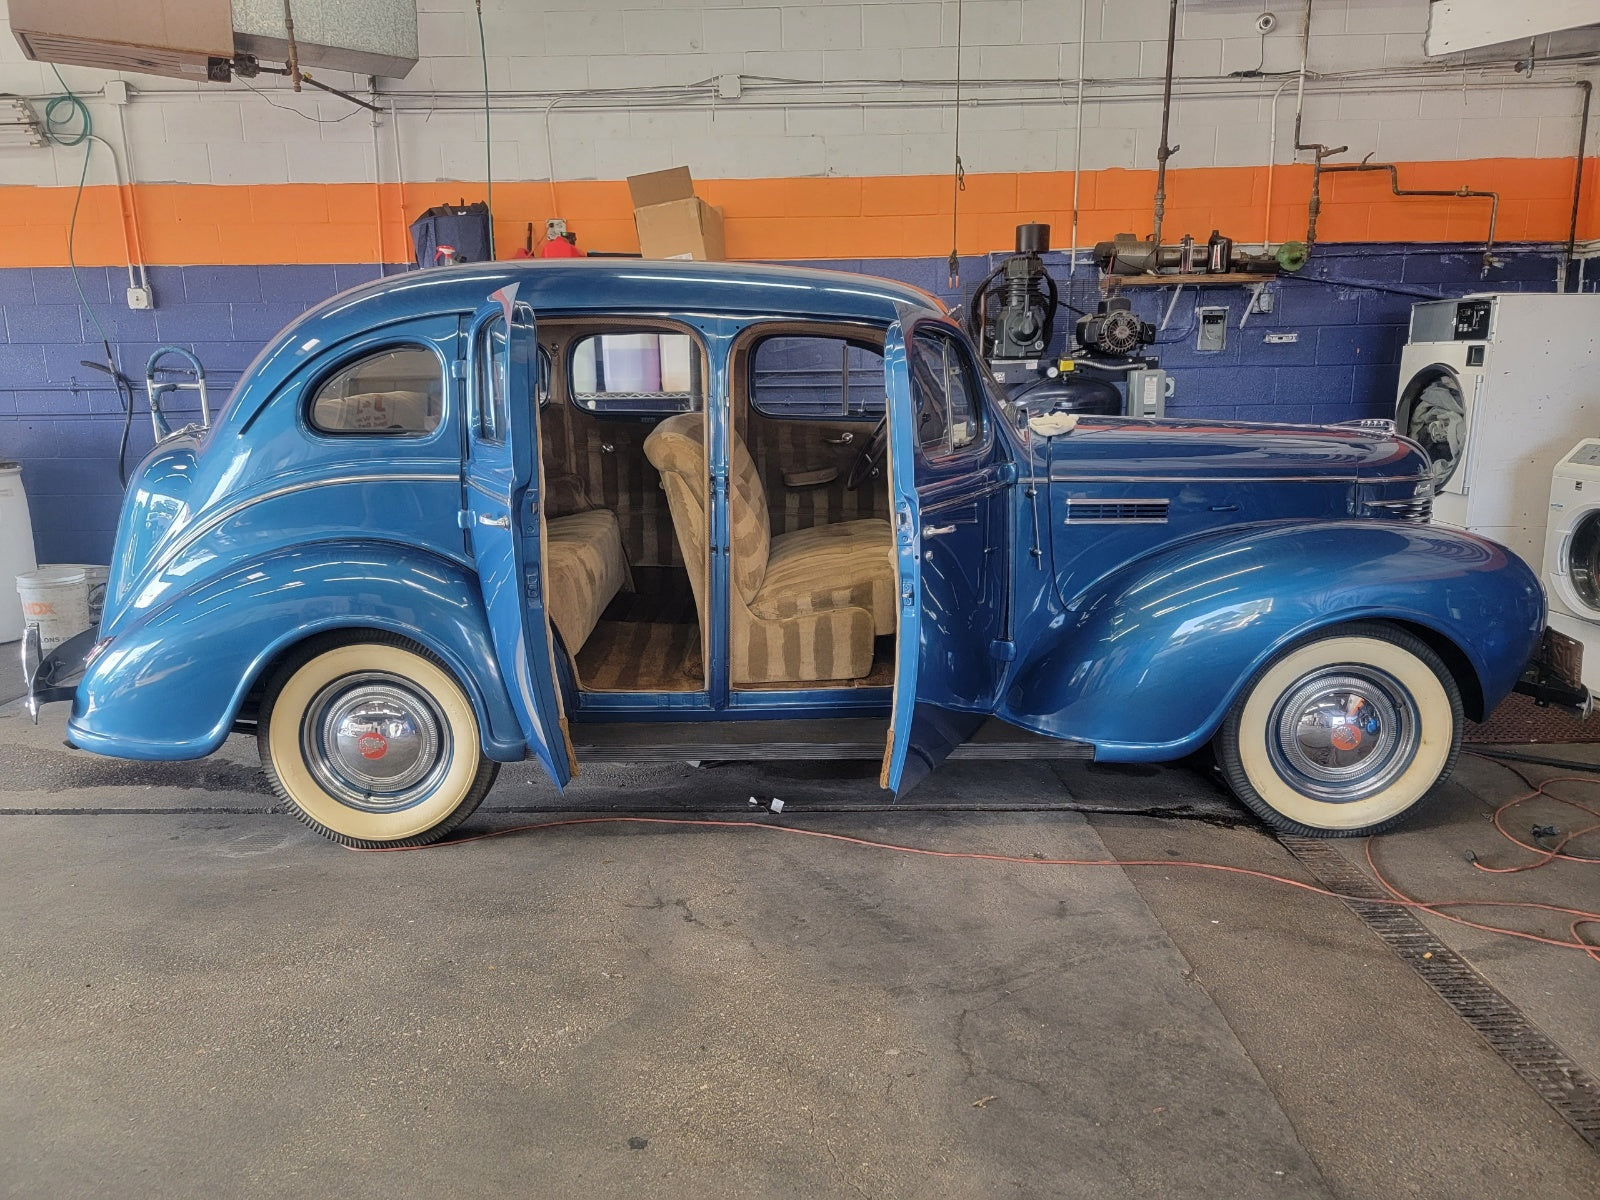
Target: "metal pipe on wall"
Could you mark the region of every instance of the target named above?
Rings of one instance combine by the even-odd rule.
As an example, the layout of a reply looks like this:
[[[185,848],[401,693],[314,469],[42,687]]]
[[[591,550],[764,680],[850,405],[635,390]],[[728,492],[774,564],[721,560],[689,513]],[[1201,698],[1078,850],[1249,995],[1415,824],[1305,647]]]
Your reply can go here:
[[[1176,34],[1179,0],[1170,0],[1165,70],[1164,78],[1160,142],[1157,152],[1157,176],[1153,207],[1153,230],[1151,240],[1154,245],[1160,247],[1166,196],[1165,183],[1167,159],[1179,148],[1168,145],[1169,129],[1172,101]]]
[[[1477,190],[1464,186],[1459,189],[1403,189],[1399,185],[1396,165],[1391,163],[1371,163],[1365,160],[1359,163],[1323,166],[1319,160],[1314,166],[1313,195],[1316,191],[1316,180],[1321,173],[1387,172],[1392,193],[1397,197],[1423,197],[1489,199],[1491,203],[1489,223],[1483,255],[1483,274],[1486,276],[1491,267],[1500,265],[1493,253],[1498,213],[1499,193],[1493,191]]]
[[[1586,146],[1593,88],[1589,80],[1581,80],[1576,83],[1583,93],[1575,158],[1575,169],[1570,222],[1565,253],[1560,267],[1557,290],[1563,292],[1567,290],[1568,277],[1576,252],[1577,233],[1584,176]],[[1580,272],[1578,291],[1582,289],[1582,280]]]
[[[1082,126],[1085,57],[1087,34],[1086,28],[1088,0],[1080,0],[1079,53],[1075,120],[1076,124],[1074,145],[1071,243],[1071,262],[1068,279],[1076,279],[1082,160]]]
[[[1320,178],[1324,158],[1347,152],[1348,146],[1329,147],[1320,143],[1303,143],[1302,138],[1304,91],[1308,64],[1313,0],[1306,0],[1303,16],[1302,49],[1298,78],[1297,102],[1294,139],[1296,153],[1309,150],[1313,152],[1313,176],[1308,208],[1308,221],[1305,251],[1308,256],[1315,245],[1317,221],[1320,211]]]

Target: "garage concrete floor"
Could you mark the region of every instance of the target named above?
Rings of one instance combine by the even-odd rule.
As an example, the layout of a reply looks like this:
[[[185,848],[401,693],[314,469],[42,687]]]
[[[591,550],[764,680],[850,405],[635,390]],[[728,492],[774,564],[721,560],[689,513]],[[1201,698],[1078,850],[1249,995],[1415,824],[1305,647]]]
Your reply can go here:
[[[197,764],[125,764],[64,749],[59,705],[36,729],[14,703],[0,713],[0,1196],[618,1195],[1580,1197],[1600,1195],[1600,1157],[1340,902],[1244,878],[1181,868],[1060,867],[916,856],[769,831],[688,825],[588,824],[402,854],[350,853],[272,812],[248,738]],[[748,821],[747,796],[782,796],[789,809],[764,823],[933,847],[1050,858],[1208,860],[1307,877],[1197,766],[1142,770],[1035,764],[951,764],[917,791],[917,810],[883,813],[871,768],[594,768],[561,799],[523,767],[507,769],[469,833],[575,812],[650,815],[668,809]],[[1469,757],[1427,817],[1376,847],[1386,872],[1414,892],[1600,905],[1594,867],[1562,862],[1526,875],[1484,877],[1463,856],[1513,860],[1483,815],[1523,786],[1498,764]],[[1438,932],[1592,1072],[1600,1072],[1599,965],[1583,956],[1441,925]],[[1097,811],[970,811],[976,806],[1063,804]],[[1594,802],[1600,785],[1563,785]]]

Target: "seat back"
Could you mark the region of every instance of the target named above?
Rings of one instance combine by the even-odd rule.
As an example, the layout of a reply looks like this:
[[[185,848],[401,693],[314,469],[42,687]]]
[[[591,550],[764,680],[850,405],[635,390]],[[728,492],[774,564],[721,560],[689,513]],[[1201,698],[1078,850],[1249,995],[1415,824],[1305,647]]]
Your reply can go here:
[[[643,443],[646,455],[662,476],[679,541],[688,565],[697,601],[704,613],[708,467],[703,414],[684,412],[661,421]],[[770,520],[764,488],[744,441],[733,433],[729,490],[732,580],[741,600],[748,605],[758,592],[765,577],[770,550]]]

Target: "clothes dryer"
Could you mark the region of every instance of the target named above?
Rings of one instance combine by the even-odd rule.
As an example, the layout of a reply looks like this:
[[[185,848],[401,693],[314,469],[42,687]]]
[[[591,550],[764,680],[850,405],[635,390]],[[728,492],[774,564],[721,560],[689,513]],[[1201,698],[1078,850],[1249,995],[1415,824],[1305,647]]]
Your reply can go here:
[[[1544,509],[1553,467],[1575,440],[1600,428],[1600,295],[1519,293],[1495,293],[1414,305],[1409,340],[1402,353],[1396,424],[1399,431],[1419,442],[1435,461],[1434,521],[1482,534],[1507,546],[1534,567],[1541,561],[1545,528]]]

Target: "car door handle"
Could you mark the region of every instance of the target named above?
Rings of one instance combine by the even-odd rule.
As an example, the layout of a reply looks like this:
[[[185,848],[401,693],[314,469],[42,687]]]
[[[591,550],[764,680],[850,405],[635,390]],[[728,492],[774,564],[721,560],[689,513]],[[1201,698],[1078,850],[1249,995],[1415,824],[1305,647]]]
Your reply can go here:
[[[492,517],[480,514],[477,518],[478,525],[509,530],[511,523],[509,515],[504,515],[497,517]]]
[[[851,432],[846,432],[836,437],[824,437],[823,441],[829,445],[842,446],[847,446],[852,444],[854,440],[854,434]]]
[[[955,532],[957,526],[953,524],[923,527],[922,534],[923,537],[932,537],[946,535]]]

